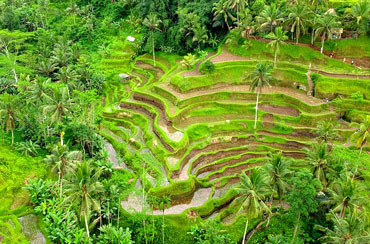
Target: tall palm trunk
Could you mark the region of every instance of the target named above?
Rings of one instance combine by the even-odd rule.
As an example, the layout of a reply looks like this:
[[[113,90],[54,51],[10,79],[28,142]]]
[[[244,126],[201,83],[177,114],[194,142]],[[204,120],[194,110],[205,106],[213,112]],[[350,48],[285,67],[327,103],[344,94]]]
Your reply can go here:
[[[311,35],[311,44],[313,47],[314,43],[314,40],[315,30],[313,27]]]
[[[275,50],[274,63],[274,68],[276,68],[277,64],[277,47]]]
[[[156,66],[155,56],[155,52],[154,39],[154,33],[152,30],[152,44],[153,58],[154,66]]]
[[[164,244],[164,213],[165,209],[163,207],[162,214],[162,243]]]
[[[297,223],[294,230],[292,241],[292,243],[295,243],[295,239],[297,232],[299,224],[301,213],[299,213],[298,216]]]
[[[260,91],[258,91],[257,94],[256,104],[255,111],[256,109],[255,114],[255,121],[254,128],[255,130],[257,126],[258,112],[258,107],[259,95]]]
[[[323,53],[325,38],[326,32],[324,32],[322,36],[322,39],[321,42],[322,40],[321,53]]]
[[[13,146],[14,142],[14,129],[11,129],[11,137],[12,143],[11,141],[11,146]]]
[[[88,238],[90,237],[89,229],[87,221],[87,216],[86,215],[84,216],[85,220],[85,225]]]
[[[246,222],[243,238],[242,243],[243,244],[245,244],[245,240],[247,232],[248,226],[248,218]]]

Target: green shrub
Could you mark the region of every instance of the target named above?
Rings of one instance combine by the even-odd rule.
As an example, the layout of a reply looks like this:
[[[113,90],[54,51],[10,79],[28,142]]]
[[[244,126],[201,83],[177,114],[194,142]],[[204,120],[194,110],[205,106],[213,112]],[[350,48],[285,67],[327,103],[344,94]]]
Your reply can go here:
[[[207,74],[212,73],[215,71],[215,64],[209,60],[208,60],[204,62],[201,66],[199,71],[203,74]]]

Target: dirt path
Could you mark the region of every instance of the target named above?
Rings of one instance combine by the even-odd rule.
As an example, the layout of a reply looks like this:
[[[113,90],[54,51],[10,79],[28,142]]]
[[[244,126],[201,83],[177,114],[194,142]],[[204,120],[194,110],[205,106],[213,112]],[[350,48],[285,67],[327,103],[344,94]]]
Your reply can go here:
[[[199,68],[201,64],[211,56],[212,56],[216,53],[209,53],[205,58],[204,60],[200,60],[197,64],[195,69],[191,71],[181,73],[180,76],[186,77],[195,76],[200,76],[204,74],[200,73]]]
[[[202,206],[209,198],[212,191],[212,188],[201,188],[195,192],[191,201],[189,204],[181,204],[173,206],[167,209],[165,209],[164,213],[165,215],[172,214],[179,214],[190,208]],[[155,212],[154,210],[154,215],[162,215],[162,211],[158,210],[156,210]]]
[[[342,78],[359,79],[370,79],[370,75],[362,75],[346,74],[342,74],[330,73],[322,71],[316,69],[312,69],[312,72],[318,73],[323,75],[326,76],[336,78]]]
[[[222,49],[222,51],[219,55],[212,58],[211,61],[214,63],[224,62],[231,61],[240,61],[251,60],[251,58],[247,57],[243,57],[233,54],[225,49]]]
[[[176,90],[167,84],[160,84],[158,85],[167,90],[182,100],[193,97],[203,95],[220,91],[225,91],[246,92],[250,92],[250,85],[241,85],[219,84],[214,86],[206,90],[192,91],[185,93],[181,93]],[[275,87],[267,88],[267,87],[262,90],[262,93],[280,93],[299,99],[304,102],[311,105],[318,105],[323,103],[323,101],[314,97],[310,97],[303,93],[295,89],[282,87]]]

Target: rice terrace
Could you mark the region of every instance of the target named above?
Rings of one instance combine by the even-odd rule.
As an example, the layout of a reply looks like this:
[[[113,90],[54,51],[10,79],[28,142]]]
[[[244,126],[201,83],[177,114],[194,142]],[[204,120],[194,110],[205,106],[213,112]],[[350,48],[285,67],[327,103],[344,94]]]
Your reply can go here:
[[[227,0],[0,0],[0,243],[62,244],[66,243],[107,244],[297,244],[310,243],[351,244],[370,243],[370,0]]]

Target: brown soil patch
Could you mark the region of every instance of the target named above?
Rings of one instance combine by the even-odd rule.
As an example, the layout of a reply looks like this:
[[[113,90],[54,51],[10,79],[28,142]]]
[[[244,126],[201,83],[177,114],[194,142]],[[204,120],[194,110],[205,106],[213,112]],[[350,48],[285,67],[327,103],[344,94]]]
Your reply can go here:
[[[161,142],[166,149],[171,152],[174,152],[174,150],[170,145],[166,143],[155,128],[154,125],[154,119],[156,115],[152,113],[146,109],[138,105],[129,103],[120,103],[120,107],[123,108],[135,110],[139,111],[151,118],[151,120],[153,132]]]
[[[171,86],[163,83],[159,85],[177,97],[182,100],[193,97],[197,96],[204,95],[220,91],[248,92],[250,92],[250,85],[240,85],[220,84],[216,85],[205,90],[200,90],[190,91],[186,93],[182,93],[178,91]],[[266,87],[262,89],[262,93],[279,93],[283,94],[299,99],[304,102],[311,105],[318,105],[324,103],[321,99],[318,99],[313,97],[307,96],[304,92],[300,92],[299,90],[291,88],[281,87]]]
[[[257,158],[265,157],[267,155],[259,154],[244,154],[239,158],[231,159],[221,163],[212,165],[209,165],[202,168],[197,171],[196,176],[197,176],[203,173],[208,172],[216,171],[221,169],[225,166],[230,165],[234,165],[241,162],[246,161],[250,159]]]
[[[297,110],[297,109],[290,107],[284,107],[275,105],[263,104],[259,106],[259,110],[260,109],[265,112],[276,114],[280,114],[285,115],[292,116],[296,117],[300,115],[300,111]]]
[[[251,59],[247,57],[243,57],[236,55],[235,55],[225,49],[223,49],[221,53],[217,56],[212,58],[211,61],[214,63],[222,62],[233,61],[238,61],[249,60]]]
[[[266,128],[271,128],[274,126],[273,119],[274,121],[273,116],[272,114],[264,114],[262,118],[263,123],[261,124]]]
[[[218,143],[211,144],[201,149],[194,149],[181,161],[179,169],[172,172],[172,179],[178,179],[185,166],[189,163],[192,158],[201,153],[204,152],[221,151],[219,150],[230,148],[243,146],[250,145],[265,145],[269,146],[274,147],[280,150],[289,150],[293,151],[296,150],[300,150],[303,148],[307,147],[307,146],[298,142],[292,141],[288,141],[284,144],[263,142],[251,140],[248,138],[241,138],[233,137],[230,142],[226,142]],[[222,150],[218,155],[216,152],[217,158],[224,158],[223,153],[229,153]],[[208,162],[206,155],[202,159]],[[202,161],[198,161],[198,164]]]
[[[248,169],[262,165],[259,163],[249,163],[241,165],[235,167],[231,167],[226,169],[222,172],[211,175],[209,178],[210,181],[215,179],[218,178],[222,177],[236,174],[241,173],[245,170]]]

